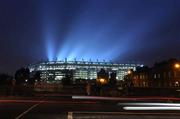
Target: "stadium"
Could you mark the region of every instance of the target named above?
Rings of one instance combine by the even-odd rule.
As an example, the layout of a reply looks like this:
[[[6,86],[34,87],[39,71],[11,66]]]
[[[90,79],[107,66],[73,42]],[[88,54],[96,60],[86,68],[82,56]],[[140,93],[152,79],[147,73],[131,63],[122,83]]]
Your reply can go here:
[[[109,62],[103,61],[99,61],[97,60],[96,62],[92,61],[87,61],[81,60],[83,61],[79,61],[73,60],[75,61],[69,61],[66,59],[63,61],[46,61],[30,65],[29,67],[30,71],[30,73],[39,72],[40,72],[41,79],[45,81],[61,81],[67,74],[67,70],[72,76],[72,80],[81,79],[88,80],[96,79],[97,77],[97,71],[98,73],[101,69],[105,69],[108,73],[112,73],[112,72],[116,73],[116,79],[119,80],[123,80],[123,77],[127,74],[130,69],[136,70],[136,67],[139,66],[143,66],[142,64],[130,63],[123,63],[125,64],[119,63]]]

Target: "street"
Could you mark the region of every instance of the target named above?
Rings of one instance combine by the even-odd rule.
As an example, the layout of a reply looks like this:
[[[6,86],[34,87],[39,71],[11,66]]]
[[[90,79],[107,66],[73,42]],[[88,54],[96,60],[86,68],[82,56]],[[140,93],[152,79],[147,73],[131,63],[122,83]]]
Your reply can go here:
[[[138,100],[132,102],[132,98],[127,98],[123,100],[119,97],[120,101],[117,101],[117,97],[116,101],[112,101],[113,98],[110,98],[111,100],[110,102],[107,101],[108,97],[105,102],[100,97],[101,100],[91,98],[92,99],[85,100],[86,95],[85,97],[84,95],[82,99],[74,99],[73,100],[71,96],[62,96],[54,97],[56,96],[51,97],[45,96],[47,97],[31,98],[22,99],[16,100],[0,100],[0,119],[82,119],[86,118],[91,119],[120,119],[118,118],[127,119],[153,119],[157,118],[168,119],[176,119],[180,118],[180,111],[175,109],[175,110],[141,110],[125,110],[124,106],[125,107],[129,107],[127,106],[134,107],[138,107],[138,105],[146,104],[144,103],[136,103],[134,102],[138,102]],[[156,108],[157,106],[158,105],[171,105],[175,103],[173,103],[148,103],[148,104],[155,105]],[[174,104],[177,108],[177,103]],[[88,99],[91,96],[87,96]]]

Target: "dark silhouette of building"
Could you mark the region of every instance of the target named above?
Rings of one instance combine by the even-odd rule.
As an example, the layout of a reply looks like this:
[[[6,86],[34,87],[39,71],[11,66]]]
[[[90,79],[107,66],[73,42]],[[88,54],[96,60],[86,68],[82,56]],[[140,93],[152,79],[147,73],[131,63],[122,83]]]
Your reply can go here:
[[[157,63],[156,62],[152,68],[144,67],[138,67],[137,66],[136,71],[132,71],[132,72],[125,76],[125,81],[128,86],[130,86],[131,83],[133,86],[134,87],[147,87],[164,88],[168,88],[179,87],[180,85],[180,61],[176,59],[169,59],[171,60],[164,61]]]
[[[107,84],[109,81],[109,72],[105,71],[107,70],[101,69],[97,74],[97,82],[101,84]]]
[[[65,76],[62,80],[62,84],[64,85],[68,85],[72,84],[73,80],[73,70],[63,70],[63,72],[65,75]]]
[[[114,72],[110,73],[109,85],[111,86],[115,86],[117,82],[116,76],[118,75]]]

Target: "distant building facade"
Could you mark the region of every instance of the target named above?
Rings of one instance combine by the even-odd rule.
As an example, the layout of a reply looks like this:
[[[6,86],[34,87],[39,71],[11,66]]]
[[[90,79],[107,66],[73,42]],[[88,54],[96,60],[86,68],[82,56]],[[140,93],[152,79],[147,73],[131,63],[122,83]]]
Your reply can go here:
[[[171,60],[161,62],[159,63],[155,63],[153,67],[152,68],[144,67],[138,67],[137,66],[136,71],[133,71],[129,74],[125,76],[125,81],[127,86],[140,87],[152,87],[163,88],[180,87],[180,61],[176,59],[169,59]]]
[[[61,81],[66,75],[67,69],[70,73],[73,80],[80,79],[97,79],[97,73],[102,69],[106,70],[109,73],[115,72],[116,74],[116,79],[119,80],[123,80],[125,75],[127,75],[128,70],[131,69],[136,70],[137,65],[138,66],[142,66],[142,64],[134,64],[136,63],[128,64],[129,63],[124,64],[118,63],[108,62],[104,62],[80,61],[70,61],[64,60],[66,61],[52,61],[42,62],[35,64],[29,66],[30,72],[32,73],[37,72],[37,71],[41,73],[41,79],[46,80],[44,81],[49,81],[49,79],[53,79],[55,81]]]

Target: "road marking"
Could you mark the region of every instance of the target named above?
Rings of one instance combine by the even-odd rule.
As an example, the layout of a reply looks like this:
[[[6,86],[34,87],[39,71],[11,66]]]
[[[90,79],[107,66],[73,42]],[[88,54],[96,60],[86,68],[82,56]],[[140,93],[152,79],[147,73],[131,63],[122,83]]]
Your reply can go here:
[[[20,119],[22,117],[34,108],[38,106],[39,105],[45,101],[40,101],[39,103],[35,104],[29,108],[25,111],[15,118],[16,119]]]
[[[73,119],[73,112],[68,112],[68,114],[67,119]]]

